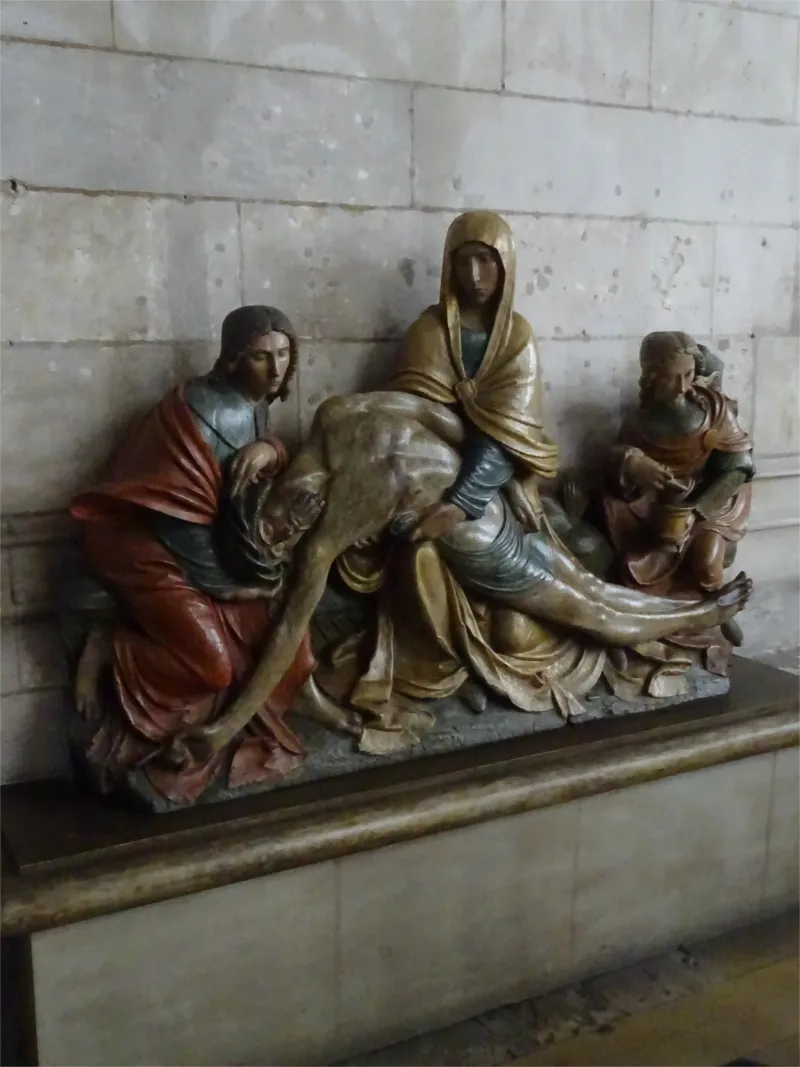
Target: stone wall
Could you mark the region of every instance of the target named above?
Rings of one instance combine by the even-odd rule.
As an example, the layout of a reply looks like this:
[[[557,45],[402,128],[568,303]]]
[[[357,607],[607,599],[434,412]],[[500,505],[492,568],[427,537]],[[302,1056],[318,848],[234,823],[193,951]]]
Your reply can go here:
[[[3,350],[2,457],[3,779],[43,776],[64,766],[59,720],[65,678],[52,623],[54,581],[75,553],[64,509],[71,493],[88,480],[126,420],[177,379],[210,365],[223,314],[241,301],[275,303],[291,314],[305,339],[296,391],[279,412],[278,430],[296,441],[322,397],[383,381],[404,327],[436,295],[442,242],[450,218],[468,206],[496,209],[509,217],[519,244],[518,303],[542,342],[547,424],[570,460],[611,438],[635,385],[638,340],[650,328],[682,328],[713,345],[727,361],[726,383],[756,439],[759,470],[752,527],[739,558],[759,583],[745,626],[752,651],[798,644],[798,148],[798,2],[791,0],[733,2],[524,0],[329,0],[325,3],[168,0],[7,0],[2,4]]]

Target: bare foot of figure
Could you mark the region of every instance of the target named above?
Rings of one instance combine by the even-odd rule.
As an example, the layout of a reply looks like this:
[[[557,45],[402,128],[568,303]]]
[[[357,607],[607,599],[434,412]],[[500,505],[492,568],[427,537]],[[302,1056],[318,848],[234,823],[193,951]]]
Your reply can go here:
[[[753,583],[742,570],[736,577],[721,588],[716,595],[718,606],[725,611],[723,621],[731,618],[745,607],[752,593]]]
[[[312,676],[302,688],[300,705],[296,709],[297,713],[310,718],[333,731],[360,738],[363,730],[363,722],[361,717],[355,710],[345,708],[336,703],[323,693]]]
[[[725,636],[735,645],[741,644],[743,637],[740,627],[733,620],[734,616],[740,612],[746,605],[752,593],[754,583],[741,571],[736,577],[721,588],[715,595],[718,617],[718,622]],[[738,635],[738,641],[732,639]]]
[[[103,668],[111,662],[112,648],[111,633],[103,627],[94,627],[88,634],[77,668],[74,687],[74,695],[76,707],[81,717],[88,721],[93,721],[99,718],[103,712],[100,703],[100,679]]]

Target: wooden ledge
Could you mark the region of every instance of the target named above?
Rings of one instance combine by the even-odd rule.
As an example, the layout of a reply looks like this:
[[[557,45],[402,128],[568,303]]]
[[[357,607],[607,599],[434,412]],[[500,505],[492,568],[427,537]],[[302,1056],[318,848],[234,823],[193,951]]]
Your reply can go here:
[[[215,805],[157,816],[117,809],[74,792],[67,783],[30,783],[2,789],[4,869],[2,901],[2,935],[7,936],[30,933],[473,824],[784,748],[798,744],[798,681],[794,676],[751,661],[736,660],[728,695],[685,704],[669,712],[654,712],[526,737],[443,756],[435,756]]]

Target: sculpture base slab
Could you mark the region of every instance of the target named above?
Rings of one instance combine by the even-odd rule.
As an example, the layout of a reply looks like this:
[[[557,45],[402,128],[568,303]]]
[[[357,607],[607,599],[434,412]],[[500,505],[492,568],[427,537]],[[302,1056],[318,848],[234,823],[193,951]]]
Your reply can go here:
[[[337,735],[305,718],[291,716],[291,726],[308,747],[309,755],[301,768],[287,776],[235,789],[212,785],[198,800],[198,804],[214,803],[385,766],[519,738],[559,729],[578,730],[586,723],[652,712],[666,712],[682,704],[727,694],[730,680],[696,667],[685,676],[686,690],[683,694],[667,698],[639,697],[633,700],[624,700],[599,687],[583,700],[583,712],[567,722],[556,710],[534,713],[521,712],[509,705],[490,698],[486,710],[477,714],[455,697],[431,703],[429,707],[436,719],[435,727],[421,738],[420,743],[387,755],[372,755],[359,751],[354,739]],[[139,801],[155,812],[173,811],[176,806],[155,792],[144,774],[131,775],[131,787]]]

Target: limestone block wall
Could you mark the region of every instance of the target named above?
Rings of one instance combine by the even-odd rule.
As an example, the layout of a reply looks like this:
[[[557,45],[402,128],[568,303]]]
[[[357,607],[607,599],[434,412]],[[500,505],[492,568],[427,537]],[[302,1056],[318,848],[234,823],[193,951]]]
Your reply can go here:
[[[297,388],[278,413],[278,431],[297,441],[324,396],[383,382],[404,328],[436,295],[443,237],[451,217],[467,207],[492,208],[510,218],[519,246],[517,307],[533,324],[542,346],[546,422],[570,461],[611,438],[636,386],[638,341],[651,328],[683,328],[715,347],[727,361],[726,390],[740,398],[742,418],[755,434],[759,469],[752,526],[740,557],[758,585],[745,625],[752,651],[798,644],[798,540],[800,473],[798,357],[798,37],[798,0],[529,0],[181,0],[5,0],[2,4],[2,514],[2,778],[44,776],[65,766],[60,728],[64,673],[52,622],[54,583],[76,551],[64,509],[71,494],[89,479],[125,422],[173,382],[210,365],[224,313],[241,301],[276,303],[293,317],[304,339]]]

